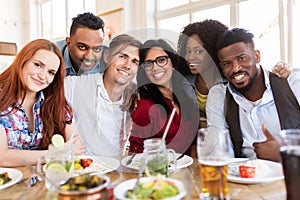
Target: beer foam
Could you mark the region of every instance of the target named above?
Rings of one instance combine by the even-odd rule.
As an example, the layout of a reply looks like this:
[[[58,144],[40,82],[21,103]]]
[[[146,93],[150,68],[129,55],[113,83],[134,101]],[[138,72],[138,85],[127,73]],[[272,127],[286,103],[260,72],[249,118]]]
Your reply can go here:
[[[206,159],[199,159],[199,163],[203,165],[214,166],[223,166],[228,165],[228,161],[226,159],[216,158],[210,158]]]
[[[293,155],[300,156],[300,146],[292,145],[290,146],[284,146],[280,147],[280,151],[283,152],[285,151],[287,154],[291,154]]]

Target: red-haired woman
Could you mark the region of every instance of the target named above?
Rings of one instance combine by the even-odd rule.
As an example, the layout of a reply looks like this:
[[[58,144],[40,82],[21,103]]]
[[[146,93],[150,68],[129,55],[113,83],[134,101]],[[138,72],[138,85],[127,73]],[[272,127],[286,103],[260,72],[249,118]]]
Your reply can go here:
[[[1,154],[0,159],[0,166],[4,167],[8,167],[30,165],[36,164],[39,157],[44,156],[47,152],[48,145],[51,143],[51,137],[55,134],[60,134],[64,137],[65,141],[69,140],[75,128],[74,122],[72,122],[72,111],[65,99],[64,92],[64,78],[65,68],[63,58],[59,49],[54,43],[44,39],[37,39],[28,43],[17,55],[13,62],[0,76],[0,150]],[[73,153],[76,155],[85,153],[85,148],[79,137],[78,133],[74,131],[75,135],[73,142]]]

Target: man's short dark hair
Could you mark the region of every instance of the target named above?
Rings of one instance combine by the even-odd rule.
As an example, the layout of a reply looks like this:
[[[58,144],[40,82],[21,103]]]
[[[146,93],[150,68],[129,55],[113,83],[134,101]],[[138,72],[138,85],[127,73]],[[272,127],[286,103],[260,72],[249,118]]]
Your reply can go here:
[[[80,14],[79,13],[76,17],[72,18],[72,24],[70,30],[70,35],[74,35],[78,28],[80,28],[85,27],[93,30],[97,30],[101,29],[103,32],[104,34],[104,28],[105,24],[103,20],[99,17],[89,12],[86,13]]]
[[[247,30],[240,28],[234,28],[226,31],[219,37],[216,46],[217,44],[217,50],[219,50],[235,43],[242,42],[246,44],[250,44],[250,45],[254,50],[254,43],[253,39],[254,35]]]

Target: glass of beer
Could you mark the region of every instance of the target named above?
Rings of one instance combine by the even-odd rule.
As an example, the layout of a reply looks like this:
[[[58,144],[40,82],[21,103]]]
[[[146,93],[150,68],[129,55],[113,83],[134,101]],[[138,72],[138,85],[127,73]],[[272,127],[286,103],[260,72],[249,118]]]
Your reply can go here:
[[[285,179],[285,181],[287,192],[287,200],[294,200],[299,199],[300,195],[300,140],[300,129],[287,129],[281,131],[280,134],[282,138],[281,142],[280,151],[282,162]]]
[[[207,141],[204,139],[207,137],[208,131],[207,129],[199,129],[198,133],[197,144],[197,149],[198,161],[200,166],[201,182],[202,183],[201,188],[201,192],[199,196],[201,200],[223,200],[230,199],[229,197],[227,181],[227,174],[229,154],[228,139],[228,133],[221,131],[216,135],[215,139],[212,143],[205,147],[206,148],[210,149],[203,154],[202,149]]]

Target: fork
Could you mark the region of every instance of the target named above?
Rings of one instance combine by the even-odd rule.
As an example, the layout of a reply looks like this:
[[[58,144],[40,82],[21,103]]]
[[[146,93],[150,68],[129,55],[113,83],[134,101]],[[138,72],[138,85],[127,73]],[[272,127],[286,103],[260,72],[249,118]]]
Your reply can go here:
[[[146,166],[147,162],[148,161],[144,158],[143,157],[139,171],[138,177],[134,186],[132,189],[133,190],[139,185],[140,179],[142,176]]]
[[[130,158],[126,163],[127,166],[131,164],[133,160],[137,153],[133,153]]]

